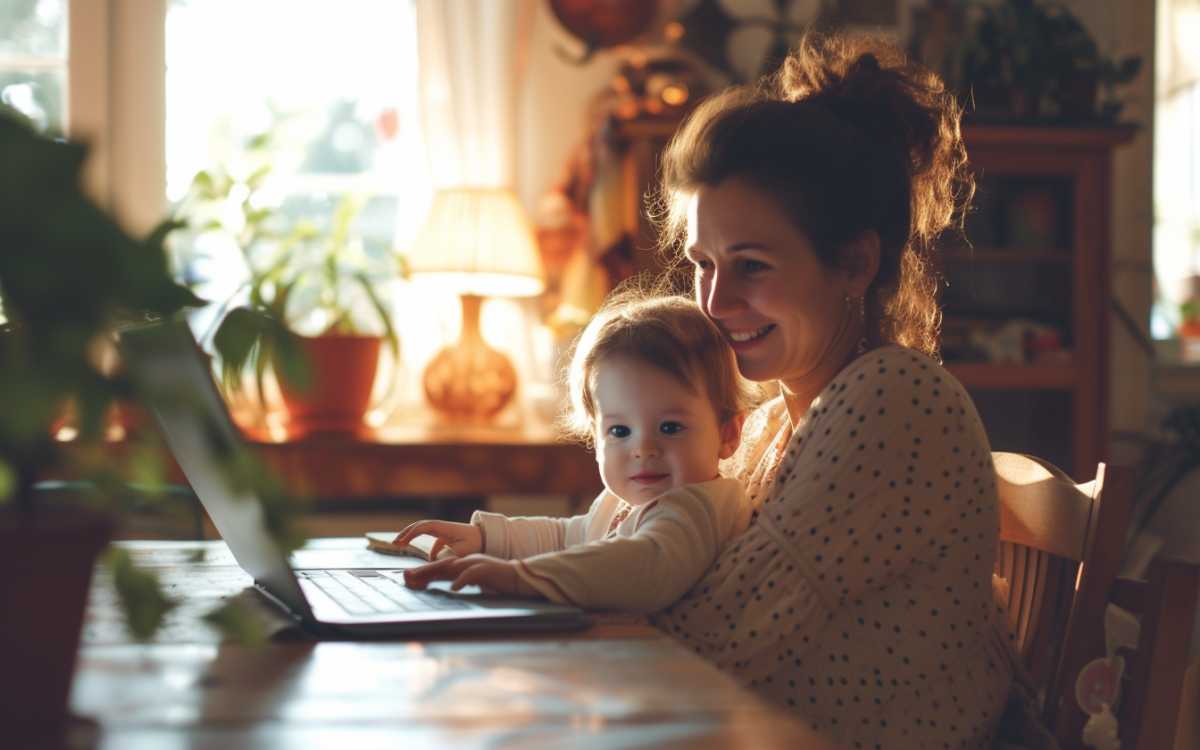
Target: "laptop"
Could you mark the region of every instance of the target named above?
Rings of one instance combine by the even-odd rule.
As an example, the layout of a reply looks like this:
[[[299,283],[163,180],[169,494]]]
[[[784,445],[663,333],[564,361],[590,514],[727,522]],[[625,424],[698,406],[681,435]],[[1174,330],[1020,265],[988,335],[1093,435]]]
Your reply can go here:
[[[174,457],[241,568],[253,578],[255,586],[317,636],[337,638],[400,637],[480,631],[557,631],[583,628],[589,623],[583,610],[575,606],[483,594],[476,586],[454,593],[441,581],[426,591],[411,591],[403,585],[403,568],[418,565],[417,560],[396,562],[397,568],[311,570],[294,566],[265,529],[263,505],[254,493],[231,488],[219,466],[220,444],[231,445],[242,440],[218,391],[208,359],[197,344],[185,319],[171,319],[121,328],[112,335],[129,374],[143,394]]]

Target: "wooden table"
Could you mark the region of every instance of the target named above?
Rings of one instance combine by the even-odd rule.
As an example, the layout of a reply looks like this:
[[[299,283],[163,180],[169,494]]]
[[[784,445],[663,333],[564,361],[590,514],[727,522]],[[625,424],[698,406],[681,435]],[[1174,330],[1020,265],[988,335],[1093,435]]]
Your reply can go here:
[[[250,584],[249,577],[233,564],[223,543],[129,542],[137,561],[159,570],[170,593],[185,600],[153,644],[130,644],[115,614],[114,596],[102,572],[97,575],[73,692],[74,712],[97,719],[102,729],[96,745],[100,750],[304,748],[600,748],[824,748],[829,746],[796,721],[765,706],[727,676],[650,627],[634,622],[609,622],[575,635],[528,637],[476,637],[410,642],[272,642],[256,650],[222,640],[196,620],[199,613]],[[387,566],[386,558],[361,550],[361,540],[314,540],[300,564],[359,566]],[[203,562],[188,561],[199,550],[206,553]]]

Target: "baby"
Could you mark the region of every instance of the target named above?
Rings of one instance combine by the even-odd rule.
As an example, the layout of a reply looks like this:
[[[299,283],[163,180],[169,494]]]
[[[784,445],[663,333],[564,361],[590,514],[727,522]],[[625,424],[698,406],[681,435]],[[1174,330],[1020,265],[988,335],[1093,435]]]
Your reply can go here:
[[[736,452],[749,399],[736,370],[733,352],[717,329],[692,300],[680,297],[645,298],[627,293],[612,296],[577,340],[568,376],[570,403],[562,422],[566,432],[594,447],[605,489],[585,515],[568,518],[512,518],[476,511],[470,524],[423,520],[408,527],[394,541],[401,545],[423,533],[437,538],[433,553],[447,547],[454,555],[406,573],[407,586],[423,589],[432,580],[453,579],[452,589],[474,583],[489,591],[535,597],[587,607],[649,613],[670,605],[693,586],[725,545],[747,528],[752,510],[740,482],[719,476],[718,462]]]

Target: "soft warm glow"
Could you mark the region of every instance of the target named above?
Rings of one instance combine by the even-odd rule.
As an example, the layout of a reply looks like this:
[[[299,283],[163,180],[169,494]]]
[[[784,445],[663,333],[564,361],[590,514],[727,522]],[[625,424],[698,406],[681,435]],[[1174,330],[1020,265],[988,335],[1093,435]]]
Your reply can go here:
[[[511,190],[459,188],[437,192],[425,223],[407,252],[408,268],[411,275],[461,294],[489,297],[521,297],[538,295],[544,290],[543,267],[532,230],[516,195]]]
[[[688,99],[689,93],[685,84],[678,83],[664,88],[661,94],[662,100],[667,104],[674,106],[682,106]]]

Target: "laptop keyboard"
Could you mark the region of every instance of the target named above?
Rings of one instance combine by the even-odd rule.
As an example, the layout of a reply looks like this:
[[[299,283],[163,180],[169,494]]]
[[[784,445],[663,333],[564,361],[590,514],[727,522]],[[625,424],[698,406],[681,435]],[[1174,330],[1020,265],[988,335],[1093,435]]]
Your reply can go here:
[[[419,591],[408,589],[401,581],[370,570],[327,570],[323,571],[302,571],[298,573],[309,580],[351,614],[442,611],[468,609],[469,605],[437,590]]]

